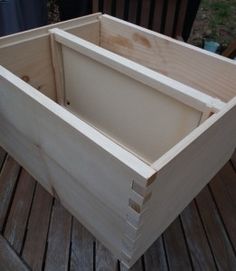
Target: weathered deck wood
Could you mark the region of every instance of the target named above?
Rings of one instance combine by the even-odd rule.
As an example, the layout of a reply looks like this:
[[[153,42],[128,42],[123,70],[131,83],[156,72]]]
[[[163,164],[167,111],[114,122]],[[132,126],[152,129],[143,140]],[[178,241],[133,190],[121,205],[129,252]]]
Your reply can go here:
[[[26,227],[30,210],[34,192],[35,186],[35,182],[33,178],[24,170],[22,170],[19,179],[16,190],[7,221],[4,233],[4,236],[8,241],[17,253],[20,253],[22,248]]]
[[[224,226],[222,222],[215,204],[209,190],[207,186],[199,195],[197,198],[197,203],[206,232],[217,266],[218,270],[235,270],[236,262],[236,258],[232,247],[229,239],[226,233]]]
[[[168,228],[165,232],[164,235],[165,246],[166,248],[168,261],[169,265],[169,269],[175,271],[188,270],[192,270],[190,258],[189,257],[187,248],[185,240],[181,226],[181,223],[179,218],[177,218]]]
[[[20,168],[20,167],[12,158],[8,156],[3,166],[0,176],[0,227],[0,232],[3,230],[5,218],[6,218],[13,191],[19,174]]]
[[[17,256],[13,249],[10,246],[6,240],[1,236],[0,237],[0,270],[5,271],[27,271],[31,270],[27,268],[27,267],[22,261],[19,256]]]
[[[154,243],[146,252],[144,255],[145,266],[146,270],[151,271],[161,270],[164,271],[168,271],[168,267],[166,255],[163,241],[163,237],[161,235]]]
[[[36,271],[62,270],[79,271],[127,271],[128,269],[117,261],[111,253],[101,244],[76,220],[55,200],[39,184],[35,185],[35,180],[12,159],[0,148],[0,157],[4,163],[0,175],[0,216],[3,230],[0,234],[0,270],[9,271],[27,271],[31,270]],[[209,185],[199,195],[182,213],[157,241],[146,252],[130,270],[135,271],[142,271],[193,270],[235,270],[236,262],[235,250],[236,238],[236,174],[233,164],[229,161],[213,179]]]
[[[205,234],[204,229],[202,224],[194,201],[187,206],[181,215],[181,218],[188,246],[190,256],[191,256],[192,263],[194,270],[216,270],[216,266]]]
[[[110,251],[103,246],[98,240],[96,243],[96,263],[95,267],[97,271],[104,271],[102,270],[111,271],[118,271],[118,265],[117,261],[113,256]]]
[[[36,271],[42,270],[45,252],[46,246],[47,237],[51,212],[52,200],[53,202],[52,196],[47,193],[41,186],[37,184],[36,190],[33,203],[32,209],[29,220],[28,230],[25,243],[23,250],[22,257],[33,270]]]
[[[45,267],[45,271],[57,270],[58,271],[63,271],[68,269],[69,260],[70,240],[71,225],[72,219],[71,215],[65,210],[57,200],[55,200],[52,212],[50,229],[48,237],[48,245],[46,259]]]
[[[79,266],[82,271],[88,271],[93,270],[94,262],[93,264],[94,256],[94,250],[95,240],[91,233],[86,230],[76,219],[73,219],[73,223],[71,241],[72,243],[71,248],[70,267],[70,271],[75,271],[79,270]]]
[[[230,239],[235,251],[236,251],[236,220],[235,216],[236,212],[236,206],[235,202],[236,196],[236,179],[235,172],[229,162],[219,174],[215,177],[213,182],[210,185],[211,189],[221,216]]]

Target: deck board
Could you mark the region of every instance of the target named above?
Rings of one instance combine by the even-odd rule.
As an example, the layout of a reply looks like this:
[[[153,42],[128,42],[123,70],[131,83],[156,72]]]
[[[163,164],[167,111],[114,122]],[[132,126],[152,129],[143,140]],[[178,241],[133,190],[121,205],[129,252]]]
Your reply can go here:
[[[27,233],[22,255],[22,257],[29,266],[35,271],[41,271],[44,263],[45,251],[47,247],[47,239],[50,220],[52,204],[53,202],[52,196],[47,193],[38,183],[37,185],[30,215]]]
[[[27,271],[31,270],[29,269],[28,268],[22,260],[14,251],[10,246],[6,240],[1,236],[0,237],[0,270],[7,271]]]
[[[156,240],[152,246],[148,249],[144,255],[145,269],[145,270],[152,271],[160,270],[164,271],[168,271],[168,267],[167,258],[164,245],[163,238],[162,236]]]
[[[51,271],[55,270],[86,271],[98,271],[124,271],[128,269],[118,262],[112,254],[100,243],[74,218],[61,206],[59,202],[46,192],[34,179],[0,148],[0,270],[8,271],[15,270]],[[232,161],[227,163],[209,184],[169,227],[159,239],[145,252],[144,256],[137,261],[131,271],[178,270],[234,270],[236,265],[235,249],[236,245],[236,173],[232,156]]]
[[[75,219],[73,219],[73,223],[71,241],[71,248],[70,267],[70,271],[81,271],[79,270],[88,271],[93,270],[94,263],[94,259],[95,255],[94,254],[95,240],[91,233],[86,229]]]
[[[186,239],[188,245],[189,253],[191,257],[192,263],[194,270],[216,270],[215,262],[212,254],[210,248],[203,226],[196,207],[195,201],[192,201],[184,210],[181,215],[181,219],[183,224],[183,228],[185,233]]]
[[[20,253],[22,248],[28,219],[29,214],[34,193],[35,183],[34,179],[24,170],[22,170],[19,179],[13,201],[11,206],[9,215],[4,232],[4,236],[8,241],[17,253]]]
[[[48,245],[46,257],[45,267],[45,271],[49,271],[54,270],[61,271],[68,270],[69,261],[70,239],[72,217],[60,204],[57,200],[55,200],[52,212],[51,219],[51,223],[48,238]]]
[[[236,210],[236,182],[235,173],[231,165],[228,163],[219,174],[215,177],[213,182],[210,185],[210,187],[220,214],[222,218],[225,228],[230,238],[230,240],[234,248],[234,251],[236,251],[236,216],[235,218]]]
[[[172,271],[192,270],[191,261],[188,252],[187,247],[181,225],[180,219],[178,217],[167,229],[164,233],[164,239],[167,255],[168,262],[169,264],[169,270]]]
[[[2,231],[5,223],[5,219],[7,215],[12,197],[17,180],[20,171],[20,167],[11,157],[7,156],[7,157],[2,168],[0,175],[0,227],[0,232]]]
[[[105,271],[103,270],[110,271],[118,271],[118,264],[116,259],[107,248],[106,248],[98,241],[96,241],[96,260],[95,269],[98,271]]]
[[[236,262],[236,258],[230,241],[227,236],[226,231],[223,224],[218,212],[217,208],[213,200],[212,201],[212,196],[207,186],[197,197],[197,203],[201,216],[205,229],[217,265],[218,270],[235,270]]]

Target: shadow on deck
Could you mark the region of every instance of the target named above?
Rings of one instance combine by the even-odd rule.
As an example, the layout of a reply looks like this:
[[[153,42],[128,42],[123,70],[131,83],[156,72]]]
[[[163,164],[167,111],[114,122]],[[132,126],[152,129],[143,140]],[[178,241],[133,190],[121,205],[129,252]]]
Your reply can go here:
[[[87,271],[98,270],[103,271],[126,270],[86,229],[63,208],[58,201],[49,194],[22,168],[0,148],[0,262],[0,271],[36,270],[57,271],[64,270],[77,271]],[[191,203],[142,257],[131,270],[135,271],[198,270],[236,270],[236,153],[233,157]]]

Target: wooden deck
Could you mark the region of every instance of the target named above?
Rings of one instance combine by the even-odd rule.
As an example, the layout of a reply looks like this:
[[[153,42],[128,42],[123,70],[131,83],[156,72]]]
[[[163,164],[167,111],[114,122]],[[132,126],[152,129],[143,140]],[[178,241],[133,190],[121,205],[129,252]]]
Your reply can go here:
[[[58,271],[62,270],[79,271],[91,271],[126,270],[99,242],[50,195],[22,168],[0,148],[0,258],[0,271],[37,270]],[[210,183],[169,227],[136,264],[132,269],[134,271],[175,270],[236,270],[236,154],[213,179]]]

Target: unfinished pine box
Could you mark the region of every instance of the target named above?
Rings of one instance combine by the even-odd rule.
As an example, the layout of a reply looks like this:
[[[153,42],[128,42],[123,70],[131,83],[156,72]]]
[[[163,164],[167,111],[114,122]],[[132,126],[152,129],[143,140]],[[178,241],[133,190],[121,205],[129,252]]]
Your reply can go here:
[[[235,62],[131,24],[105,15],[95,14],[77,19],[6,37],[0,38],[0,144],[50,192],[57,197],[66,208],[127,266],[132,266],[135,262],[207,183],[231,156],[236,145],[236,67]]]

